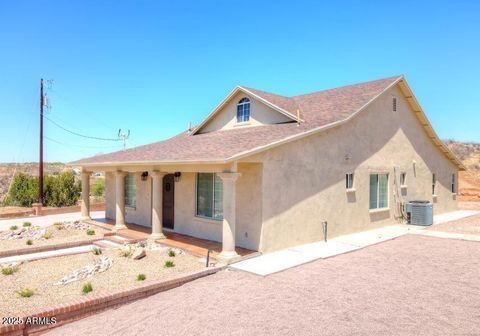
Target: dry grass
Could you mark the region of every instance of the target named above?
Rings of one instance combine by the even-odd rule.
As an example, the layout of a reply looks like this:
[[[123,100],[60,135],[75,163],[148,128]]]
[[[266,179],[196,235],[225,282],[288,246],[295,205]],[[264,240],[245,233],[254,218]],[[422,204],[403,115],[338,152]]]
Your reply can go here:
[[[35,261],[22,265],[17,273],[7,276],[0,275],[0,288],[2,288],[0,306],[0,315],[7,316],[13,316],[21,312],[68,302],[74,299],[84,298],[92,294],[82,295],[82,287],[87,282],[91,282],[94,294],[109,292],[117,290],[130,288],[139,284],[137,278],[138,274],[144,274],[147,280],[166,279],[182,273],[202,269],[203,265],[194,257],[189,255],[179,255],[175,257],[175,267],[169,268],[162,267],[166,261],[172,259],[163,251],[147,251],[147,256],[139,261],[131,258],[125,258],[118,255],[118,250],[104,250],[103,255],[113,258],[113,266],[105,272],[97,274],[90,278],[74,282],[63,286],[53,285],[58,280],[76,270],[94,262],[98,257],[90,253],[59,257]],[[36,294],[28,298],[22,298],[16,292],[24,288],[31,288]]]
[[[59,230],[53,226],[47,228],[46,234],[50,238],[42,240],[37,240],[30,238],[19,239],[9,240],[0,240],[0,251],[16,249],[32,248],[40,246],[56,245],[57,244],[84,240],[95,239],[102,237],[104,233],[109,231],[99,227],[94,227],[95,235],[90,236],[86,234],[86,230],[82,230],[66,229]],[[27,239],[32,239],[33,245],[27,245]]]

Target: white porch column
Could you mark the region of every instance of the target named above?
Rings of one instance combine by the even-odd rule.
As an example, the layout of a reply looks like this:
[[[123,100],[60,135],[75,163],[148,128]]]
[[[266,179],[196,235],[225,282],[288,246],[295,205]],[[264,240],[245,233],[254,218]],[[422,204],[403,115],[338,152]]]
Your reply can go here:
[[[167,173],[163,172],[155,171],[152,174],[152,232],[148,239],[153,240],[162,239],[166,238],[162,231],[163,219],[162,213],[163,209],[163,178]]]
[[[115,190],[116,198],[116,215],[115,230],[124,229],[126,228],[125,221],[125,177],[127,173],[123,171],[116,171],[115,176],[116,186]]]
[[[90,189],[90,172],[82,171],[81,176],[81,184],[82,190],[81,194],[82,198],[81,205],[81,219],[82,221],[89,220],[90,218],[90,201],[89,197]]]
[[[218,257],[219,262],[226,264],[233,262],[240,257],[235,250],[235,235],[236,213],[236,180],[242,175],[239,173],[230,172],[226,173],[218,173],[223,182],[223,227],[222,250]]]

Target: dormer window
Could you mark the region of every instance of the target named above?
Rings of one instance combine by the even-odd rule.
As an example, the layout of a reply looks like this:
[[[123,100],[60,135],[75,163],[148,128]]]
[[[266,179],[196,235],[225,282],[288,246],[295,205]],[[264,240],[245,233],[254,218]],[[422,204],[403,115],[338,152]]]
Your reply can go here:
[[[246,97],[240,100],[237,105],[237,123],[246,122],[248,122],[250,117],[250,99]]]

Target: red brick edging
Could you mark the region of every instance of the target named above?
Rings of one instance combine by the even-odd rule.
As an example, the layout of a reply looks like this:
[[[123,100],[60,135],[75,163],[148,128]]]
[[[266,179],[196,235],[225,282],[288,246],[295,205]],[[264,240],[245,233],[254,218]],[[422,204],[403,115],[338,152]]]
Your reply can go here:
[[[102,237],[97,237],[78,241],[74,241],[56,244],[32,247],[28,248],[15,249],[0,251],[0,258],[34,253],[57,250],[67,248],[76,247],[84,245],[88,245],[100,240],[104,239],[103,235]]]
[[[169,280],[158,280],[142,284],[130,289],[109,293],[94,295],[90,295],[83,299],[79,299],[70,303],[26,313],[18,314],[23,323],[17,324],[4,325],[0,326],[0,335],[10,336],[31,335],[42,333],[48,330],[62,325],[117,306],[164,291],[178,287],[193,280],[213,274],[225,267],[214,267],[181,275]],[[34,317],[48,319],[54,317],[56,318],[56,323],[43,325],[37,324],[26,324],[27,319]]]

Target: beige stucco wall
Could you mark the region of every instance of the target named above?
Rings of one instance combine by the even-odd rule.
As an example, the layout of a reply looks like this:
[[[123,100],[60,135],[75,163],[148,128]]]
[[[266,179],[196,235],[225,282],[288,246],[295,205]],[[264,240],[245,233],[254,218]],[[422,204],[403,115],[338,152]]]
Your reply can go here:
[[[135,172],[136,178],[136,185],[137,189],[136,198],[136,208],[126,207],[126,216],[125,218],[127,223],[133,223],[151,228],[151,194],[152,182],[150,177],[145,181],[141,181],[141,172]],[[115,219],[115,176],[113,172],[106,172],[106,217],[110,219]]]
[[[436,214],[456,209],[457,203],[455,197],[450,191],[451,174],[457,172],[456,168],[432,143],[419,123],[399,90],[395,86],[345,125],[272,149],[248,159],[263,162],[263,172],[262,185],[263,191],[261,251],[270,251],[290,246],[321,240],[323,236],[321,221],[328,221],[329,237],[374,228],[395,222],[393,195],[393,182],[394,166],[399,166],[398,172],[403,171],[407,172],[407,187],[403,200],[418,199],[432,200],[431,189],[432,172],[437,174],[437,199],[433,209]],[[369,174],[386,171],[389,175],[389,209],[381,212],[369,211]],[[345,193],[345,174],[350,172],[355,174],[354,193]],[[392,111],[392,96],[396,96],[398,100],[396,113]]]
[[[292,121],[292,119],[266,105],[253,97],[242,92],[239,92],[232,98],[214,118],[203,126],[199,133],[205,133],[217,130],[221,130],[230,129],[238,127],[243,127],[256,126],[266,124],[274,124]],[[250,100],[250,121],[246,123],[237,124],[236,118],[237,106],[238,102],[244,97],[248,97]]]

